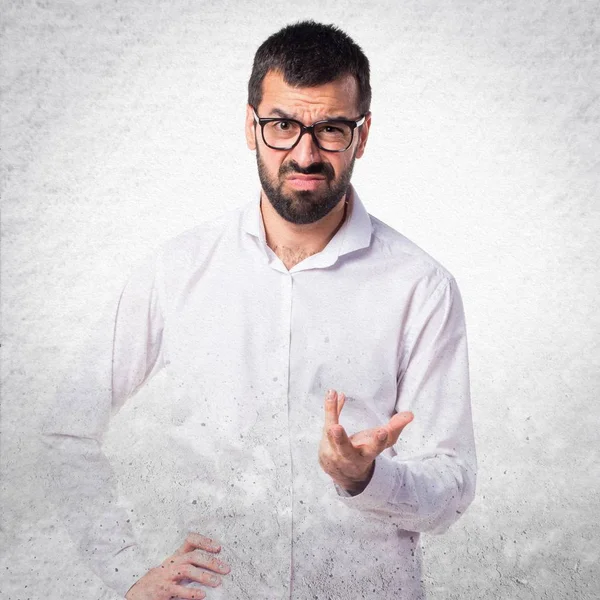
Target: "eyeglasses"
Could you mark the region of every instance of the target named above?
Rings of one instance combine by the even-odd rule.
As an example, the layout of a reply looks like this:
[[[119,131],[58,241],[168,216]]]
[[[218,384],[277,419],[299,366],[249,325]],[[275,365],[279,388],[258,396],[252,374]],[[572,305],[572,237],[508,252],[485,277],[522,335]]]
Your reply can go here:
[[[310,133],[317,147],[327,152],[344,152],[352,145],[354,130],[365,123],[365,114],[357,120],[342,120],[336,119],[319,121],[307,126],[297,120],[285,118],[261,118],[256,114],[256,110],[253,106],[254,121],[260,125],[264,143],[270,148],[278,150],[290,150],[296,146],[305,133]]]

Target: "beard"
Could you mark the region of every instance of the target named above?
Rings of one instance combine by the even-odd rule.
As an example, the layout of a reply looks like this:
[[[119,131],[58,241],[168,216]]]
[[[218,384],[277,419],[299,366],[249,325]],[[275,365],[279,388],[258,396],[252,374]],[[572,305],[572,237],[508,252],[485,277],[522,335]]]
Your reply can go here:
[[[312,164],[305,168],[300,167],[294,160],[281,164],[276,178],[270,178],[257,146],[256,154],[259,178],[264,192],[273,207],[279,215],[290,223],[299,224],[308,224],[316,222],[326,216],[336,206],[346,193],[349,186],[355,160],[356,150],[348,167],[339,176],[336,181],[334,168],[328,163],[321,162]],[[295,190],[285,194],[283,188],[285,181],[285,176],[292,173],[311,174],[324,176],[327,189],[323,191],[301,190]]]

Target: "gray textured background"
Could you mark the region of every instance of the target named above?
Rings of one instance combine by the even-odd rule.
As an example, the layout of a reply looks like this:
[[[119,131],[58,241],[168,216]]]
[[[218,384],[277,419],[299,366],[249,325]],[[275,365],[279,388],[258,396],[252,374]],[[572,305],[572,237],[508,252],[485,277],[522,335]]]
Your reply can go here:
[[[87,328],[123,284],[134,263],[166,238],[246,201],[258,186],[253,155],[246,149],[243,134],[245,88],[254,51],[264,38],[284,24],[306,17],[337,24],[355,38],[371,60],[374,95],[372,133],[365,157],[357,163],[354,182],[369,211],[412,239],[453,271],[462,289],[469,328],[474,414],[480,464],[478,496],[468,513],[443,537],[424,536],[427,588],[431,599],[591,599],[599,596],[600,493],[599,310],[600,7],[597,1],[481,1],[325,2],[322,8],[313,0],[262,3],[189,1],[2,1],[2,9],[2,494],[2,558],[0,562],[0,596],[11,600],[104,598],[101,583],[81,566],[66,535],[41,496],[36,461],[39,416],[69,367]],[[106,442],[124,493],[139,507],[136,519],[153,518],[151,489],[156,461],[145,424],[161,410],[160,377],[118,414]],[[146,456],[146,490],[128,485],[128,455]]]

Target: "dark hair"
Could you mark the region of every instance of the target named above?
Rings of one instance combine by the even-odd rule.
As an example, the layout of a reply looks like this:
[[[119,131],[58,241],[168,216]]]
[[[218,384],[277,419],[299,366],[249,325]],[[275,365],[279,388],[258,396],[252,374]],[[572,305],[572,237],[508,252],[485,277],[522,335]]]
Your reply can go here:
[[[362,50],[350,37],[337,27],[318,23],[311,20],[289,25],[272,35],[262,43],[255,54],[252,72],[248,84],[248,103],[257,108],[262,99],[262,82],[269,71],[280,72],[288,85],[304,87],[312,87],[331,82],[345,75],[351,75],[356,78],[358,85],[358,109],[361,115],[367,113],[370,107],[371,95],[369,62]]]

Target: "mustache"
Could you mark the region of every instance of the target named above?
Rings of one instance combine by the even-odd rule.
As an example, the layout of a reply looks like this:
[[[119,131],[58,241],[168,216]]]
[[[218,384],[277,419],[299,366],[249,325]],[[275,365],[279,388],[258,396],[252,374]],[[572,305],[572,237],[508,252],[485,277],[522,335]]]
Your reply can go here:
[[[322,162],[315,162],[306,167],[300,167],[297,162],[293,160],[281,166],[279,170],[279,175],[283,176],[294,173],[309,175],[322,175],[329,180],[333,180],[335,176],[334,168],[329,164]]]

